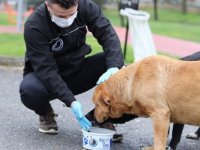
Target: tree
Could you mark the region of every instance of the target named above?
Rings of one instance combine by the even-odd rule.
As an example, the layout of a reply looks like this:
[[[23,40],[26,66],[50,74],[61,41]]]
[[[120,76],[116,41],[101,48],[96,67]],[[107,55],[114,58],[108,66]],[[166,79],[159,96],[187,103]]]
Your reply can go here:
[[[28,0],[27,5],[27,7],[34,7],[34,8],[38,6],[46,0]]]
[[[105,0],[92,0],[102,8],[104,1]]]
[[[152,1],[154,2],[154,18],[157,22],[158,18],[157,7],[157,0]]]
[[[187,13],[187,0],[182,0],[182,13],[185,14]]]

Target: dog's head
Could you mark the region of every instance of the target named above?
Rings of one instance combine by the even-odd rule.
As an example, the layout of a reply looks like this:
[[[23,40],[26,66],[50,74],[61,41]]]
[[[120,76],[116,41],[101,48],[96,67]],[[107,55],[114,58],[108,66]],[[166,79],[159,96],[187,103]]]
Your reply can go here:
[[[94,114],[97,121],[99,122],[103,122],[110,117],[113,118],[118,118],[122,116],[126,110],[126,106],[120,101],[118,101],[117,97],[113,93],[111,94],[109,90],[103,82],[102,84],[98,85],[95,90],[93,96],[93,102],[95,105],[95,110]]]

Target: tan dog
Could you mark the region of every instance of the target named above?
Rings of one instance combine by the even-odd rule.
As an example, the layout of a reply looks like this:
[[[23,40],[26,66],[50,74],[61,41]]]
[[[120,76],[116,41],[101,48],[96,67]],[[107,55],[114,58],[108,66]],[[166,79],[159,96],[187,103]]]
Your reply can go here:
[[[161,56],[153,56],[142,60],[123,68],[117,73],[115,74],[106,81],[96,87],[93,97],[93,101],[95,105],[95,116],[98,122],[103,122],[109,117],[118,118],[124,114],[134,114],[141,116],[149,117],[152,119],[154,131],[154,146],[145,148],[147,149],[156,150],[165,150],[167,139],[167,134],[170,122],[195,125],[200,125],[200,108],[199,110],[200,102],[200,61],[183,61]]]

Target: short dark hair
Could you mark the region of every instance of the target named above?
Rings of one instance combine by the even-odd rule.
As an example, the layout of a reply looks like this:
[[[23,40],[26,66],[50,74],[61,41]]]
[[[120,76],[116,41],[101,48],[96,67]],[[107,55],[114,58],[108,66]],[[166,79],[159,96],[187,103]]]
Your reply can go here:
[[[46,1],[53,4],[57,4],[62,7],[67,9],[73,6],[76,6],[78,4],[78,0],[48,0]]]

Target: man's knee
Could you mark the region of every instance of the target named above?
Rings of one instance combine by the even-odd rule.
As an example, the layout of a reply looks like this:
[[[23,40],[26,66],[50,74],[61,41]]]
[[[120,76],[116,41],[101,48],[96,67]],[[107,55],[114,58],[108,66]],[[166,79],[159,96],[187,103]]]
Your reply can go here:
[[[32,75],[26,75],[28,76],[24,78],[20,85],[19,90],[21,98],[22,103],[26,106],[30,108],[32,104],[33,105],[34,105],[43,99],[43,100],[47,97],[47,93],[45,88],[43,84],[42,85],[41,81]]]
[[[29,84],[29,82],[26,82],[23,80],[20,85],[20,90],[19,88],[22,103],[26,106],[30,108],[31,103],[33,103],[33,101],[32,101],[35,96],[36,95],[38,94],[36,85]]]
[[[35,84],[36,85],[29,83],[31,82],[28,82],[24,80],[23,80],[20,85],[19,92],[20,90],[20,94],[22,99],[26,99],[31,97],[37,94],[38,88],[37,90],[37,85]]]

